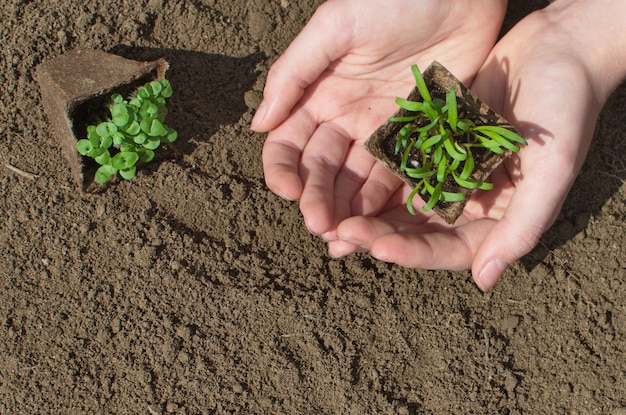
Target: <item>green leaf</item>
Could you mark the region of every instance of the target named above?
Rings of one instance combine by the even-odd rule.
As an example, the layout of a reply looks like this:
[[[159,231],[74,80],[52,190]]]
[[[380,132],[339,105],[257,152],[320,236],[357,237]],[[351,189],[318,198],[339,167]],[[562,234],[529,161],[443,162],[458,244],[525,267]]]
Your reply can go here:
[[[151,128],[152,122],[154,118],[148,117],[144,118],[143,118],[140,123],[140,128],[142,132],[149,135],[150,130]]]
[[[161,142],[159,138],[151,137],[149,137],[143,145],[144,148],[148,150],[155,150],[160,146]]]
[[[87,138],[90,140],[98,140],[97,142],[99,142],[99,135],[98,135],[96,126],[94,125],[89,125],[87,128]]]
[[[416,131],[420,133],[425,132],[427,132],[431,130],[436,126],[438,125],[439,120],[438,116],[437,118],[433,120],[427,125],[426,126],[417,128]]]
[[[119,171],[120,176],[125,179],[128,180],[130,180],[135,177],[136,173],[136,166],[132,166],[132,167],[122,170]]]
[[[153,98],[153,102],[159,106],[160,107],[165,107],[166,105],[166,99],[162,96],[158,96]]]
[[[465,194],[458,192],[446,192],[442,191],[441,193],[440,200],[451,203],[458,202],[465,200]]]
[[[169,132],[168,131],[158,119],[153,119],[151,123],[150,128],[148,134],[149,135],[153,137],[160,137],[165,135]]]
[[[412,101],[402,98],[396,98],[395,102],[397,106],[398,106],[403,109],[414,112],[418,112],[422,111],[423,105],[423,103],[419,102]]]
[[[475,162],[473,156],[471,152],[468,147],[467,152],[467,157],[464,164],[463,169],[460,175],[460,179],[466,180],[470,177],[474,170],[475,164]]]
[[[419,117],[417,116],[407,116],[403,117],[392,117],[387,120],[390,122],[395,122],[402,123],[411,122],[417,119]]]
[[[128,167],[125,162],[123,154],[126,154],[120,152],[111,158],[110,163],[111,166],[118,170],[124,169]]]
[[[129,105],[130,105],[137,108],[141,108],[143,101],[143,100],[141,97],[137,96],[135,97],[129,101]]]
[[[122,144],[123,143],[125,138],[123,134],[120,132],[116,132],[118,133],[113,134],[112,138],[114,146],[119,148]]]
[[[481,131],[490,131],[495,133],[499,135],[512,142],[516,142],[524,145],[528,145],[527,141],[522,137],[516,133],[504,127],[498,126],[480,126],[475,128],[476,130]]]
[[[126,141],[122,143],[122,144],[120,147],[120,152],[131,152],[135,151],[136,147],[134,143],[131,143]]]
[[[441,183],[445,181],[447,174],[447,170],[448,166],[447,161],[448,161],[446,156],[444,155],[442,160],[439,163],[437,167],[437,181]]]
[[[103,148],[93,148],[88,154],[88,156],[94,158],[94,159],[98,157],[108,150],[105,149]]]
[[[422,179],[431,177],[435,175],[436,171],[432,169],[432,166],[422,166],[424,167],[416,168],[406,168],[405,173],[410,177],[416,179]]]
[[[118,93],[116,93],[111,96],[111,99],[114,104],[119,104],[124,102],[124,100],[123,96]]]
[[[413,199],[425,182],[426,181],[422,180],[413,188],[407,199],[406,203],[407,209],[411,215],[416,215],[416,213],[413,207]]]
[[[443,183],[439,182],[434,188],[434,189],[428,201],[422,208],[423,211],[426,212],[430,210],[436,205],[440,198],[442,190],[441,191]]]
[[[481,129],[480,132],[490,138],[500,146],[508,149],[513,152],[518,152],[520,149],[520,147],[512,143],[502,136],[498,134],[498,133],[488,129]]]
[[[98,124],[96,128],[96,133],[101,137],[105,137],[109,135],[109,131],[108,122],[102,122]]]
[[[438,100],[434,100],[436,101],[433,101],[433,108],[434,108],[438,115],[442,115],[447,111],[447,107],[444,104],[444,103]]]
[[[427,87],[424,79],[417,65],[412,65],[411,70],[415,79],[416,85],[419,92],[424,102],[428,102],[432,104],[432,99],[429,91]]]
[[[468,179],[464,179],[453,172],[453,177],[457,184],[463,187],[471,190],[473,189],[490,190],[494,187],[493,183],[484,182],[470,178]]]
[[[76,148],[79,153],[85,157],[91,148],[91,144],[89,140],[85,139],[80,139],[76,144]]]
[[[99,148],[101,144],[101,137],[97,134],[96,134],[89,137],[89,141],[91,145],[92,148]]]
[[[493,183],[485,182],[480,182],[479,186],[477,187],[481,190],[487,190],[485,191],[491,190],[494,188],[494,184]]]
[[[156,113],[156,118],[163,123],[164,122],[168,112],[167,107],[164,105],[159,105],[158,108],[157,115]]]
[[[443,142],[445,148],[447,153],[453,158],[462,161],[466,159],[468,154],[458,151],[456,147],[454,146],[450,137],[446,137]]]
[[[145,143],[148,137],[146,134],[142,133],[141,133],[133,137],[133,141],[137,144],[141,145]]]
[[[407,144],[408,138],[412,129],[412,125],[410,124],[406,124],[401,128],[396,137],[396,141],[395,154],[397,154],[401,148],[405,147]]]
[[[123,153],[119,153],[124,155],[124,157],[126,164],[127,168],[134,166],[139,159],[139,156],[137,152],[127,152]]]
[[[448,115],[447,119],[448,123],[456,134],[457,130],[458,113],[457,104],[456,93],[454,88],[451,88],[449,92],[446,95],[446,104],[448,111]]]
[[[450,171],[456,171],[459,167],[462,161],[461,161],[457,159],[452,159],[448,169]]]
[[[164,138],[162,139],[167,143],[172,143],[176,141],[178,137],[178,133],[177,131],[173,129],[168,127],[167,130],[167,132]]]
[[[479,183],[476,181],[472,179],[464,179],[459,176],[455,173],[453,172],[452,176],[456,183],[460,186],[469,189],[475,189],[478,187]]]
[[[107,164],[108,165],[104,165],[96,170],[94,180],[98,183],[103,184],[107,182],[112,176],[116,175],[118,171],[113,167],[111,165]]]
[[[91,147],[85,156],[93,158],[100,154],[101,154],[102,150],[103,149]]]
[[[406,170],[406,168],[411,149],[412,149],[415,143],[414,141],[411,141],[404,150],[401,158],[400,169],[402,171]]]
[[[116,124],[111,121],[112,122],[107,122],[106,124],[108,131],[108,136],[109,136],[117,132],[118,130],[118,128]]]
[[[172,95],[172,88],[170,82],[166,79],[162,79],[158,82],[161,82],[162,86],[161,96],[165,98],[170,98]]]
[[[101,154],[95,157],[94,158],[97,163],[101,165],[105,165],[109,163],[110,159],[110,155],[108,151],[109,150],[103,150]]]
[[[140,124],[140,127],[142,131],[150,136],[154,137],[158,137],[166,135],[168,131],[158,119],[148,117],[143,119]]]
[[[121,127],[125,127],[129,122],[130,121],[130,117],[128,113],[123,113],[125,114],[119,114],[115,116],[113,116],[112,120],[115,125],[121,128]]]
[[[480,142],[481,146],[488,149],[494,153],[499,154],[503,154],[504,152],[501,147],[498,143],[490,139],[479,134],[475,134],[475,136],[478,140]]]
[[[433,156],[433,161],[435,164],[439,164],[443,158],[444,156],[443,146],[436,146]]]
[[[466,155],[467,150],[466,149],[465,145],[459,144],[458,142],[454,141],[454,146],[457,151],[461,153]]]
[[[155,154],[154,151],[146,149],[140,153],[140,161],[145,163],[149,162],[153,159],[154,159]]]
[[[112,120],[116,126],[121,127],[125,126],[130,120],[130,116],[127,107],[122,103],[117,103],[111,107],[111,112]]]
[[[126,128],[126,133],[132,136],[135,135],[136,135],[141,131],[140,126],[140,124],[136,121],[133,120]]]
[[[162,84],[158,81],[153,81],[149,83],[149,86],[152,92],[152,95],[156,96],[157,94],[158,96],[162,89]]]
[[[463,132],[466,132],[474,127],[476,125],[470,120],[465,119],[461,119],[456,122],[457,129]]]
[[[439,120],[439,113],[434,105],[432,105],[432,102],[424,102],[423,105],[423,111],[430,120],[432,122],[434,122]]]
[[[443,137],[440,133],[429,138],[423,142],[420,148],[423,151],[427,152],[427,150],[439,143],[443,138]]]
[[[157,116],[158,110],[158,106],[151,101],[149,100],[144,100],[141,107],[139,113],[141,117],[149,117],[153,118]]]
[[[106,149],[110,148],[112,146],[113,142],[112,136],[108,136],[106,137],[102,137],[100,145],[101,148]]]
[[[137,93],[137,97],[141,98],[142,100],[144,99],[148,99],[151,97],[151,93],[148,90],[146,86],[140,88]]]
[[[134,166],[139,159],[139,155],[135,152],[131,151],[129,152],[121,152],[117,154],[111,158],[111,165],[118,170],[124,170]]]

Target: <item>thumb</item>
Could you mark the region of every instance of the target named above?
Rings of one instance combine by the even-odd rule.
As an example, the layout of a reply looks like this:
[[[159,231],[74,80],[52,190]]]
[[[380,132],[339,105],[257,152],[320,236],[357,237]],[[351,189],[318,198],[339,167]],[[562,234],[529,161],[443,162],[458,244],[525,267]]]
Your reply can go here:
[[[472,274],[476,284],[484,291],[491,289],[509,266],[532,250],[538,243],[543,233],[553,224],[556,219],[575,177],[575,170],[571,170],[569,175],[561,171],[560,175],[553,169],[561,163],[547,164],[537,163],[530,169],[531,173],[521,177],[509,204],[505,211],[503,216],[493,227],[487,235],[476,253],[472,266]]]
[[[270,131],[286,119],[293,108],[303,95],[306,88],[317,80],[333,61],[337,60],[347,52],[350,43],[349,30],[345,30],[345,24],[340,22],[347,14],[340,10],[335,10],[340,3],[323,3],[316,11],[308,23],[280,57],[272,66],[268,73],[264,90],[264,98],[259,106],[251,123],[251,128],[258,132],[265,132]]]
[[[510,265],[529,252],[536,246],[544,230],[543,226],[530,223],[522,223],[519,217],[510,217],[505,215],[501,220],[497,222],[489,233],[479,249],[472,266],[472,275],[477,286],[484,291],[490,291]]]

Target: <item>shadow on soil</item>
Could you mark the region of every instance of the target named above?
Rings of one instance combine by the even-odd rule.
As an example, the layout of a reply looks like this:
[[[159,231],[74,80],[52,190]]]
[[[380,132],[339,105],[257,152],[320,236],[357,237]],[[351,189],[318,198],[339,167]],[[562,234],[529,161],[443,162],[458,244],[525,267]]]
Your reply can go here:
[[[206,141],[222,126],[236,123],[248,109],[244,99],[244,93],[251,89],[260,74],[258,66],[266,57],[260,52],[241,58],[199,52],[167,49],[139,48],[121,45],[114,48],[110,52],[129,59],[148,61],[164,57],[170,66],[166,76],[171,83],[174,91],[170,104],[167,124],[179,132],[179,139],[176,143],[175,152],[189,155],[195,148],[195,142]]]

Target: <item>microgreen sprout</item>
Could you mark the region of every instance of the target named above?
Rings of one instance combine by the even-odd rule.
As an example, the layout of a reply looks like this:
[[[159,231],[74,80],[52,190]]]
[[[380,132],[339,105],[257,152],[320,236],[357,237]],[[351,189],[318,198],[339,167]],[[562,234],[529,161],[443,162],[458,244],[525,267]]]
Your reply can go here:
[[[84,156],[92,158],[100,165],[95,174],[94,180],[98,183],[104,184],[113,176],[119,173],[122,178],[130,180],[136,175],[137,162],[149,162],[154,158],[156,149],[163,143],[173,143],[177,138],[177,132],[164,124],[167,112],[166,101],[172,94],[171,86],[168,80],[161,79],[149,82],[140,88],[127,100],[121,95],[117,93],[112,95],[108,107],[110,114],[110,119],[87,127],[86,132],[87,137],[79,140],[76,145],[78,152]]]
[[[472,178],[476,165],[476,160],[473,154],[479,147],[501,155],[507,151],[515,152],[528,143],[519,135],[510,129],[500,125],[478,125],[469,119],[460,118],[456,92],[453,87],[445,96],[445,102],[433,98],[417,65],[413,65],[411,69],[414,77],[421,101],[413,101],[401,98],[396,98],[396,104],[410,115],[393,117],[388,120],[404,124],[397,134],[395,152],[401,155],[400,170],[409,177],[418,181],[407,199],[407,208],[411,214],[416,214],[413,208],[413,197],[419,193],[428,199],[422,210],[427,211],[431,209],[439,202],[459,202],[465,200],[465,193],[445,191],[444,185],[451,176],[458,186],[468,189],[492,190],[493,184]]]

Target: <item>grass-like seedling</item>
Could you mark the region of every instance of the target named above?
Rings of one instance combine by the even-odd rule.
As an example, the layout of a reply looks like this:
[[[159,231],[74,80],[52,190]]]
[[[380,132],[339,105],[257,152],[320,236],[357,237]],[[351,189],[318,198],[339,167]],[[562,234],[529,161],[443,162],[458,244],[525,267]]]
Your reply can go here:
[[[497,154],[502,154],[506,151],[516,152],[527,143],[520,135],[508,128],[498,125],[478,125],[468,118],[461,118],[457,104],[456,92],[453,87],[445,96],[445,102],[433,98],[417,65],[412,65],[412,70],[421,101],[413,101],[401,98],[396,98],[396,104],[410,115],[389,118],[390,122],[405,123],[396,136],[395,154],[401,154],[400,172],[418,181],[407,199],[406,205],[411,214],[416,214],[413,205],[413,198],[419,191],[427,202],[421,209],[428,212],[439,202],[460,202],[466,199],[465,193],[445,191],[445,186],[451,177],[458,186],[468,189],[492,190],[493,184],[471,178],[476,166],[474,154],[478,148],[485,149]]]
[[[164,124],[167,112],[166,101],[172,94],[171,86],[168,80],[161,79],[149,82],[140,88],[127,100],[120,94],[113,94],[108,105],[111,119],[87,126],[86,133],[87,137],[77,141],[76,147],[79,153],[96,161],[100,166],[95,173],[94,181],[101,184],[105,183],[113,176],[119,173],[122,178],[129,180],[136,175],[137,162],[149,162],[154,158],[156,149],[163,143],[173,143],[177,138],[177,132]]]

